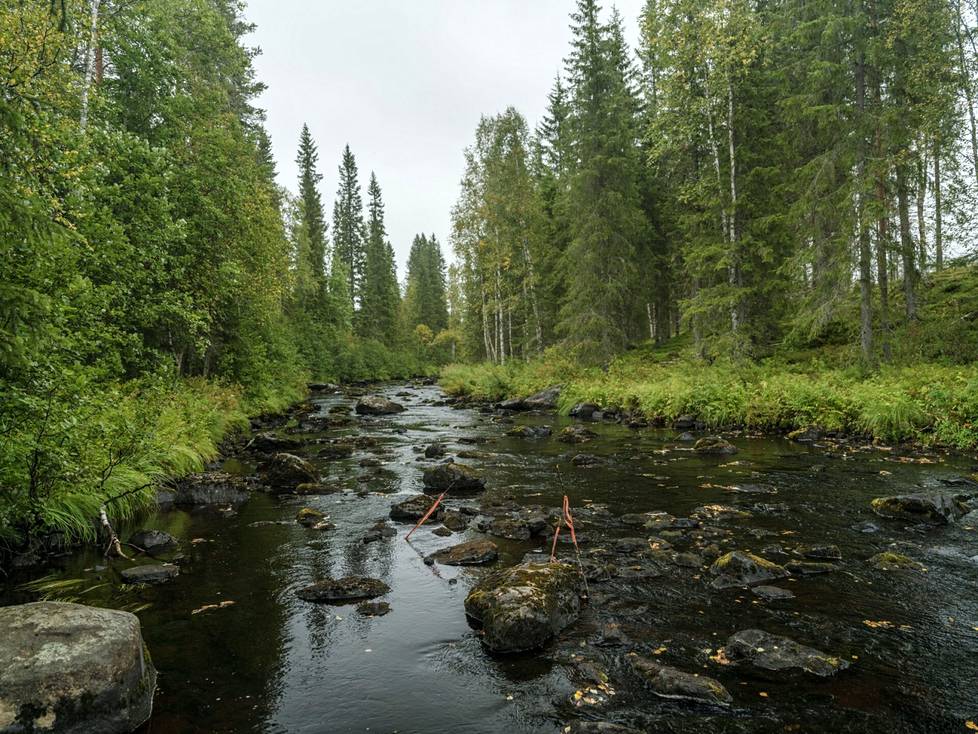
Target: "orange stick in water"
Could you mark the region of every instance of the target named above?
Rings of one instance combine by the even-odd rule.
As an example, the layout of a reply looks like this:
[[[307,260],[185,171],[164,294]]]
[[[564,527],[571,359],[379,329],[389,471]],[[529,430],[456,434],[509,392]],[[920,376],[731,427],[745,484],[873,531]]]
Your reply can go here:
[[[405,537],[406,542],[413,533],[417,529],[426,522],[428,518],[432,515],[444,497],[447,492],[447,490],[441,494],[421,519]]]
[[[555,553],[556,546],[558,539],[560,531],[561,525],[561,519],[559,516],[555,529],[550,560],[551,563],[555,562],[556,558]]]

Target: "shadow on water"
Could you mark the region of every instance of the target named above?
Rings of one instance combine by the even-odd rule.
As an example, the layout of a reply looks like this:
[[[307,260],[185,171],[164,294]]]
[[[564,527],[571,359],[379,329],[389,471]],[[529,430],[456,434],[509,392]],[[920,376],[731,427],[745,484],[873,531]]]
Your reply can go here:
[[[313,437],[369,437],[351,458],[321,462],[313,442],[299,449],[340,493],[299,498],[258,495],[234,511],[162,511],[142,524],[178,536],[184,557],[179,578],[160,587],[124,587],[95,551],[64,557],[57,577],[83,580],[73,591],[78,601],[136,610],[160,676],[153,717],[142,732],[557,732],[573,717],[615,720],[658,732],[959,732],[978,712],[978,532],[957,526],[924,532],[875,517],[867,506],[871,497],[940,486],[940,481],[966,472],[968,462],[951,458],[932,465],[900,464],[885,452],[804,446],[777,439],[734,437],[740,451],[735,457],[699,457],[670,432],[592,423],[597,439],[580,446],[505,436],[510,425],[471,409],[453,410],[434,387],[387,386],[381,392],[404,403],[409,410],[393,417],[365,418]],[[421,489],[419,447],[442,441],[450,453],[466,450],[487,479],[486,500],[513,497],[521,503],[557,507],[565,493],[581,514],[582,536],[591,541],[649,533],[616,522],[621,514],[664,510],[680,518],[707,504],[733,505],[752,514],[749,519],[722,523],[724,550],[738,548],[765,555],[807,544],[836,544],[844,555],[838,572],[784,581],[797,598],[768,605],[745,589],[710,590],[706,564],[649,581],[596,585],[582,618],[548,649],[534,656],[488,656],[465,620],[462,600],[481,572],[423,564],[425,554],[478,534],[471,530],[442,539],[427,525],[406,544],[402,537],[361,543],[365,530],[387,517],[391,503]],[[849,660],[851,669],[830,680],[763,675],[711,659],[730,634],[752,626],[789,637]],[[734,695],[734,706],[724,711],[652,697],[628,670],[627,651],[658,655],[660,662],[718,678]],[[363,617],[351,606],[324,606],[300,601],[295,590],[323,577],[367,575],[388,583],[391,614]],[[864,560],[891,545],[925,564],[927,573],[874,571]],[[573,695],[595,667],[605,673],[615,693],[589,708],[575,705]],[[325,513],[336,529],[322,532],[299,527],[293,517],[305,505]],[[512,563],[544,542],[499,541],[502,563]],[[355,399],[336,394],[315,399],[321,416],[341,414]],[[627,643],[611,646],[594,644],[609,622],[621,628]],[[569,420],[547,415],[521,415],[515,422],[562,428]],[[37,598],[8,583],[2,604]],[[569,458],[584,451],[599,458],[599,466],[580,469]],[[223,470],[248,475],[253,465],[231,458]],[[732,487],[761,484],[765,493],[739,494]],[[364,458],[379,459],[381,467],[360,466]],[[878,532],[861,532],[866,520],[877,524]]]

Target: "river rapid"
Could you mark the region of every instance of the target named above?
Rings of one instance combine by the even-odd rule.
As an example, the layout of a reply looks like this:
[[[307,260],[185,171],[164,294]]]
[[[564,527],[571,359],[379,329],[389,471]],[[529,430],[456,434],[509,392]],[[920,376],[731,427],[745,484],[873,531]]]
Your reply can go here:
[[[700,456],[671,429],[635,428],[604,420],[584,424],[546,412],[513,413],[456,404],[434,386],[411,383],[378,386],[369,391],[400,402],[407,410],[390,416],[355,416],[356,390],[312,395],[312,418],[329,416],[335,425],[283,423],[272,430],[303,443],[292,452],[311,460],[332,493],[304,496],[255,491],[245,503],[162,509],[125,531],[156,528],[179,538],[179,576],[163,585],[123,585],[118,574],[127,561],[106,562],[95,548],[57,558],[53,569],[20,573],[4,582],[0,604],[36,600],[42,585],[51,597],[136,610],[159,677],[153,717],[140,731],[156,734],[191,732],[344,732],[421,733],[562,732],[575,721],[612,722],[646,732],[968,732],[965,721],[978,720],[978,529],[966,521],[929,528],[874,515],[871,498],[919,491],[978,490],[960,479],[975,470],[969,457],[909,456],[854,443],[798,443],[779,438],[724,434],[740,450],[735,455]],[[434,519],[404,541],[413,524],[388,520],[391,505],[422,491],[422,469],[450,457],[473,468],[486,480],[484,493],[446,498],[447,507],[524,506],[559,508],[565,494],[576,522],[581,557],[589,572],[588,599],[579,618],[540,651],[505,656],[489,654],[466,619],[463,603],[470,588],[489,570],[517,563],[527,554],[550,554],[550,538],[540,534],[526,540],[492,537],[471,527],[448,535]],[[767,671],[728,659],[721,651],[732,633],[757,628],[824,651],[849,665],[833,676]],[[768,601],[744,587],[714,589],[711,564],[719,554],[742,549],[798,570],[775,583],[794,597]],[[630,663],[635,655],[719,681],[732,695],[728,706],[656,696]],[[389,586],[387,615],[365,617],[354,606],[310,603],[296,592],[318,579],[350,575],[378,578]],[[490,567],[426,565],[426,555],[458,542],[489,536],[501,555]],[[610,557],[622,572],[592,573],[595,553],[622,538],[662,542],[654,564],[636,565],[625,555]],[[867,560],[882,551],[897,551],[922,565],[916,570],[881,571]],[[841,556],[829,569],[804,566],[813,546],[837,546]],[[251,475],[259,458],[244,451],[219,467],[237,475]],[[323,512],[333,529],[311,529],[294,521],[304,506]],[[355,439],[353,454],[336,460],[318,456],[327,441]],[[584,444],[563,444],[557,434],[568,425],[584,425],[596,435]],[[651,532],[637,515],[661,511],[681,520]],[[518,426],[548,426],[552,435],[533,438],[506,434]],[[364,543],[364,535],[381,520],[397,534]],[[557,555],[577,565],[575,548],[562,533]],[[445,457],[425,458],[425,447],[442,443]]]

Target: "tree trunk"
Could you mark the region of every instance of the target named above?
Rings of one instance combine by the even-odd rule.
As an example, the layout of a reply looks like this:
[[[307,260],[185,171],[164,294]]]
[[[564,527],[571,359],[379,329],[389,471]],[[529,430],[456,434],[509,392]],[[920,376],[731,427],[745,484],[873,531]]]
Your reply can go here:
[[[97,33],[99,12],[101,0],[91,0],[91,7],[89,41],[85,59],[85,71],[81,97],[80,127],[84,132],[88,121],[90,89],[92,85],[96,64],[96,47],[98,40]]]
[[[934,148],[934,190],[935,212],[935,225],[934,229],[935,241],[935,259],[936,269],[939,271],[943,269],[943,250],[942,227],[942,194],[941,183],[940,150],[938,141],[935,139]]]
[[[927,170],[928,166],[926,150],[926,144],[920,144],[918,148],[916,157],[917,163],[916,214],[918,230],[918,268],[921,273],[925,271],[927,264],[925,205],[926,201],[927,181]]]
[[[907,185],[906,164],[901,163],[896,166],[898,203],[905,303],[905,311],[908,322],[916,319],[916,284],[917,278],[915,245],[912,238],[909,210],[909,195]]]
[[[729,167],[730,210],[728,218],[730,257],[730,263],[728,277],[734,296],[730,314],[732,331],[736,334],[739,330],[741,319],[740,280],[740,256],[737,235],[737,215],[736,156],[734,122],[734,101],[732,85],[728,71],[727,82],[727,119]]]
[[[868,364],[872,362],[873,354],[871,254],[869,232],[866,222],[865,204],[866,142],[861,130],[857,166],[857,194],[856,199],[858,234],[860,300],[860,334],[861,350],[864,361]],[[864,124],[865,112],[865,62],[863,53],[860,49],[856,65],[855,74],[856,96],[860,125]]]
[[[978,127],[976,127],[976,121],[971,84],[971,76],[968,69],[962,36],[962,30],[964,23],[961,11],[961,1],[957,0],[955,4],[957,22],[955,26],[961,76],[963,90],[965,95],[966,105],[969,117],[971,141],[973,172],[978,181]],[[935,169],[940,165],[935,159]]]

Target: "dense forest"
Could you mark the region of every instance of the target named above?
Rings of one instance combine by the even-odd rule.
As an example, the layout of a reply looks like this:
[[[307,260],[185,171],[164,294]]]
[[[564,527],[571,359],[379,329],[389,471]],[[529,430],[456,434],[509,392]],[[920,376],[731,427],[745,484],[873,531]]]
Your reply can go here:
[[[308,128],[297,131],[300,178],[294,197],[276,184],[270,142],[253,99],[262,89],[243,38],[251,30],[236,0],[169,0],[157,2],[3,0],[0,15],[0,484],[0,541],[18,542],[35,531],[59,530],[71,537],[92,537],[103,504],[110,517],[131,514],[152,501],[159,478],[189,471],[214,454],[220,437],[249,414],[280,408],[303,397],[306,381],[391,378],[427,372],[440,355],[448,355],[445,265],[435,237],[420,235],[414,244],[403,299],[385,226],[381,184],[370,175],[365,208],[356,158],[348,147],[341,152],[331,224],[325,217],[318,148]]]
[[[646,2],[637,51],[626,44],[623,18],[592,0],[579,0],[570,18],[572,42],[543,117],[534,127],[514,108],[482,118],[465,156],[461,190],[452,214],[451,265],[434,233],[415,236],[401,283],[387,230],[381,180],[361,172],[349,145],[339,150],[333,216],[327,217],[321,149],[308,125],[298,131],[296,194],[279,185],[264,118],[242,4],[233,0],[118,2],[111,0],[4,1],[0,21],[0,268],[0,538],[12,544],[55,529],[71,539],[97,537],[96,517],[125,517],[152,503],[158,480],[202,466],[227,432],[255,413],[280,409],[302,397],[307,382],[373,380],[429,373],[450,361],[442,382],[451,391],[495,396],[578,379],[564,394],[634,404],[653,415],[695,412],[715,423],[789,429],[812,422],[890,439],[927,436],[939,443],[968,447],[977,442],[978,293],[973,225],[978,193],[976,8],[961,0],[836,3]]]

